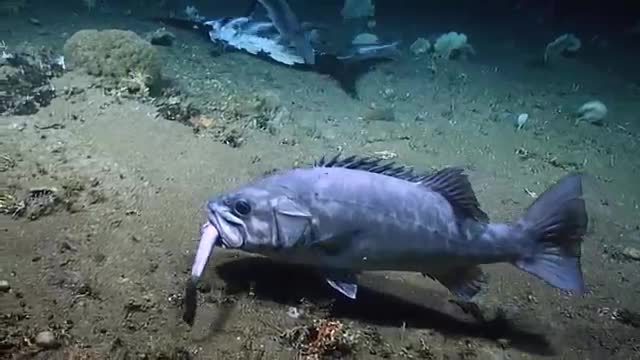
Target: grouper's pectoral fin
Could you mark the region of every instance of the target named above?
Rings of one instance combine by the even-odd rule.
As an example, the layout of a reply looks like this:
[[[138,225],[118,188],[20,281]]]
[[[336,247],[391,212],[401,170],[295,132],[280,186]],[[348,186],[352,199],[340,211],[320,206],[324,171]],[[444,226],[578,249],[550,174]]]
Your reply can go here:
[[[423,275],[431,278],[439,282],[449,290],[453,294],[461,300],[467,301],[471,300],[474,296],[482,290],[488,279],[479,266],[473,266],[471,267],[461,267],[447,273],[434,275],[422,273]]]
[[[336,290],[351,299],[356,299],[358,287],[357,282],[356,276],[352,273],[346,272],[333,271],[325,272],[325,274],[327,283]]]

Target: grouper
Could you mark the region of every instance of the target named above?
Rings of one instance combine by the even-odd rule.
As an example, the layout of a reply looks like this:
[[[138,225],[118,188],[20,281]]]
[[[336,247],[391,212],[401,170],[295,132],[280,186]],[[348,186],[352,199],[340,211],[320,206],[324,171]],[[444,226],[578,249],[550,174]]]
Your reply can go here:
[[[205,225],[186,291],[184,321],[193,324],[196,308],[196,283],[204,270],[213,248],[217,246],[264,255],[280,261],[311,266],[319,271],[329,285],[348,298],[357,299],[357,275],[364,271],[395,271],[418,272],[439,282],[460,300],[469,301],[486,285],[487,279],[479,265],[495,263],[509,263],[555,287],[577,295],[583,293],[585,288],[581,266],[581,246],[588,224],[588,216],[582,192],[582,174],[567,174],[535,199],[522,216],[509,223],[490,222],[486,213],[482,210],[463,167],[447,167],[428,173],[366,157],[335,157],[318,161],[311,166],[276,172],[210,199],[205,207],[208,221]]]

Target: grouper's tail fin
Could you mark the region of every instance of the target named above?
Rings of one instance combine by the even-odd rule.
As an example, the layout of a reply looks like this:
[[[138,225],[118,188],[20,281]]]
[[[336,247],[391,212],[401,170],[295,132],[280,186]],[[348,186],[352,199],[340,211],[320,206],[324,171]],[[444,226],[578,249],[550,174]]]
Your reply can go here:
[[[578,174],[573,174],[564,177],[548,189],[536,199],[518,223],[524,230],[526,240],[534,242],[531,253],[514,262],[517,267],[545,281],[554,287],[579,293],[583,293],[585,288],[581,266],[581,245],[587,229],[588,219],[582,188],[582,176]]]

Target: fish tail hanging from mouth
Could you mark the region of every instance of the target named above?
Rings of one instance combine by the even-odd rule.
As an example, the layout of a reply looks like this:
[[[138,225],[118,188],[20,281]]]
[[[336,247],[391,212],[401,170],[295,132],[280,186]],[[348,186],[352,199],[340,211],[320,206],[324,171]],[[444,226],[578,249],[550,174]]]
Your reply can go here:
[[[193,325],[195,318],[197,306],[197,283],[203,273],[218,238],[218,231],[208,222],[202,226],[202,233],[198,248],[192,268],[191,275],[186,285],[184,299],[184,309],[183,320],[189,325]]]

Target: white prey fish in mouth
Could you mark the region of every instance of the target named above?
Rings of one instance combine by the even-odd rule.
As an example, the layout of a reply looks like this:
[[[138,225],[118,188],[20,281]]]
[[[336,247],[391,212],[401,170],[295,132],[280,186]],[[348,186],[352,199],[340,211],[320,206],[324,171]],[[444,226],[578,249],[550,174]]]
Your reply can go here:
[[[191,297],[185,313],[185,321],[192,323],[195,313],[195,285],[214,245],[265,255],[286,262],[313,266],[324,275],[328,284],[347,297],[355,299],[357,295],[357,273],[374,270],[419,272],[441,283],[461,300],[468,301],[482,289],[488,280],[479,265],[495,263],[509,263],[557,288],[580,293],[585,290],[580,260],[582,240],[588,226],[588,218],[582,191],[582,175],[574,174],[565,176],[539,196],[526,210],[521,217],[510,223],[492,223],[482,210],[467,177],[460,168],[450,167],[431,173],[417,173],[406,167],[380,163],[380,159],[351,157],[334,159],[323,159],[312,166],[279,172],[263,177],[212,199],[206,205],[210,225],[205,226],[187,292]]]

